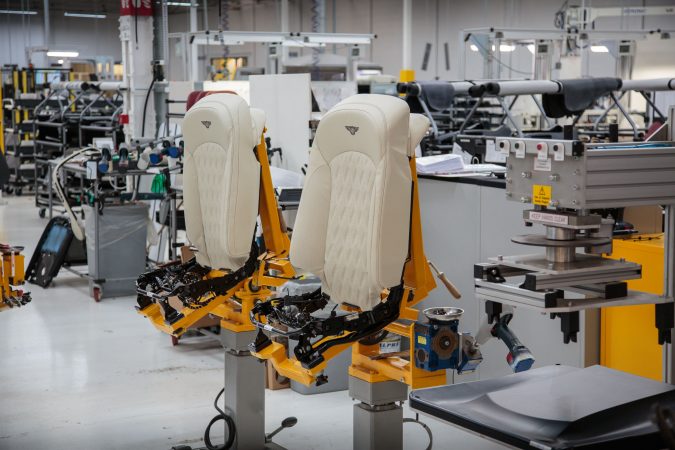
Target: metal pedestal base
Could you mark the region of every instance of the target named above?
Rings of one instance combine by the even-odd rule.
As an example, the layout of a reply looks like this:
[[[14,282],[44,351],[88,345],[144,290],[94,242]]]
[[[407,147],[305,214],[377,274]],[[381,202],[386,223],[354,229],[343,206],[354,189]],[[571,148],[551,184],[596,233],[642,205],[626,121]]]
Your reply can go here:
[[[233,449],[241,450],[259,450],[264,449],[285,450],[272,442],[265,443],[265,366],[248,352],[248,344],[255,339],[256,331],[235,333],[221,328],[220,340],[225,350],[225,390],[224,395],[225,411],[230,414],[236,425],[236,437]]]
[[[408,388],[406,384],[396,381],[390,381],[374,383],[369,383],[350,375],[349,380],[349,392],[351,397],[361,403],[354,405],[353,424],[353,448],[360,450],[375,450],[379,449],[396,450],[403,450],[403,411],[401,406],[395,402],[404,402],[408,395]]]

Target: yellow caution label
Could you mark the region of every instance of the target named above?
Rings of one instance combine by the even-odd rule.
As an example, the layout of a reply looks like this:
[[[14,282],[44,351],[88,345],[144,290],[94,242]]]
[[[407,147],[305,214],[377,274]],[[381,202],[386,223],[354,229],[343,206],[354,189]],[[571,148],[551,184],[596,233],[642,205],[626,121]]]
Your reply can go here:
[[[422,345],[426,345],[427,344],[427,340],[425,336],[419,335],[418,334],[417,341],[418,343]]]
[[[533,204],[537,205],[548,206],[552,198],[552,187],[548,185],[533,185],[532,190],[532,194]]]

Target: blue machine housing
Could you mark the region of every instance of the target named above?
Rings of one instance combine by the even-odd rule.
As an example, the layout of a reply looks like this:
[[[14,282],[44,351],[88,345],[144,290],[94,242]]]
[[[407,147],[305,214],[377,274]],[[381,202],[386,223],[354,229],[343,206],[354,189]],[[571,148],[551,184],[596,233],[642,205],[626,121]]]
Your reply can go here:
[[[469,357],[462,349],[462,336],[458,331],[459,320],[454,320],[447,322],[416,323],[415,328],[414,359],[416,367],[424,370],[431,371],[450,369],[455,370],[459,373],[474,370],[483,358]]]

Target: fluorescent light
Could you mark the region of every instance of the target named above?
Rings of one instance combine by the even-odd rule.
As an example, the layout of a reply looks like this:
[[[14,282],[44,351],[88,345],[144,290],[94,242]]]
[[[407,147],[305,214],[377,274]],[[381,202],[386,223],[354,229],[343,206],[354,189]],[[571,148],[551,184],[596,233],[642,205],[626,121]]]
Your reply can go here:
[[[598,53],[608,53],[609,51],[607,47],[603,45],[593,45],[590,47],[591,51],[591,52]]]
[[[500,44],[500,52],[511,52],[515,50],[515,45],[505,44]],[[476,52],[478,51],[478,47],[476,45],[472,44],[470,46],[470,50]],[[496,48],[493,44],[491,48],[493,52]]]
[[[46,55],[50,57],[69,58],[75,58],[79,56],[79,52],[73,51],[48,51]]]
[[[533,55],[535,52],[535,48],[534,44],[528,44],[527,47],[528,51],[530,51]]]
[[[0,9],[0,14],[7,14],[26,15],[38,15],[37,11],[23,10],[10,10],[2,9],[1,11]]]
[[[169,1],[165,3],[168,6],[179,6],[188,7],[192,6],[191,2],[183,2]]]
[[[106,14],[88,13],[80,13],[64,12],[64,16],[67,17],[88,18],[100,19],[104,19],[108,16]]]
[[[57,62],[59,64],[63,64],[64,62],[64,60],[62,59],[58,59]]]

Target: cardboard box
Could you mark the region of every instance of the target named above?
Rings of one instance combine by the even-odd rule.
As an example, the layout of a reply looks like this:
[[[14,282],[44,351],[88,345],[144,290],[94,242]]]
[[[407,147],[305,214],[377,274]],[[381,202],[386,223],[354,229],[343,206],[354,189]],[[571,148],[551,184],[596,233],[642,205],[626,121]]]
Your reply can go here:
[[[624,210],[624,220],[632,224],[638,230],[639,234],[651,234],[663,232],[663,209],[659,206],[635,206],[633,207],[626,207]]]
[[[273,364],[269,361],[265,361],[266,369],[266,374],[265,385],[266,389],[273,390],[286,389],[290,387],[290,380],[287,378],[282,376],[274,369]]]
[[[290,379],[283,376],[278,373],[270,361],[265,361],[266,369],[266,379],[265,383],[266,389],[272,390],[276,390],[290,388]],[[282,343],[288,350],[288,338],[277,336],[271,337],[274,342]],[[287,327],[281,324],[275,324],[280,328],[287,331]]]

